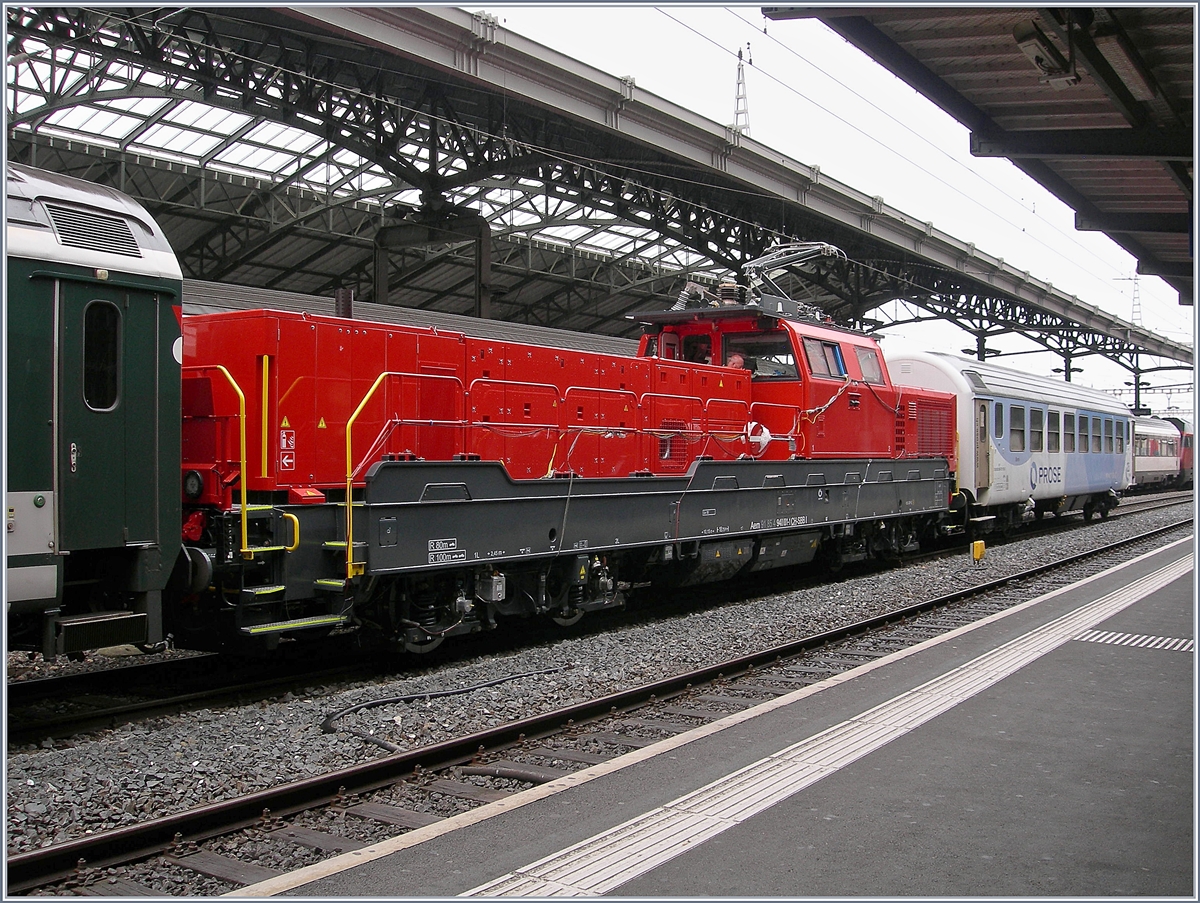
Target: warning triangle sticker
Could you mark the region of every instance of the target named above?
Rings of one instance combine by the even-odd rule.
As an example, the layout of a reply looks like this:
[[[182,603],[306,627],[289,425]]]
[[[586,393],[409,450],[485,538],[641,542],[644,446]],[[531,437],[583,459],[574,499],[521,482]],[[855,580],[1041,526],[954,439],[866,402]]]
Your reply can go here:
[[[323,429],[327,428],[324,420],[323,417],[319,419],[318,429]]]
[[[285,416],[282,421],[281,428],[289,428],[290,424],[288,418]]]

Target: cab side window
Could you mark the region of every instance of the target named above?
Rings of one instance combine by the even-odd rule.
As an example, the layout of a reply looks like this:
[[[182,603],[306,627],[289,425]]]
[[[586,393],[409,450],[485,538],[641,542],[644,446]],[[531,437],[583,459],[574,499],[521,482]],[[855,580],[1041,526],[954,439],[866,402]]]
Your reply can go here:
[[[821,341],[813,338],[804,338],[803,342],[810,369],[814,376],[820,376],[830,378],[845,378],[846,370],[841,349],[838,343]]]
[[[865,383],[880,385],[884,383],[882,371],[877,352],[870,348],[856,347],[855,352]]]
[[[712,363],[712,339],[707,335],[688,335],[683,338],[684,360],[691,362]]]

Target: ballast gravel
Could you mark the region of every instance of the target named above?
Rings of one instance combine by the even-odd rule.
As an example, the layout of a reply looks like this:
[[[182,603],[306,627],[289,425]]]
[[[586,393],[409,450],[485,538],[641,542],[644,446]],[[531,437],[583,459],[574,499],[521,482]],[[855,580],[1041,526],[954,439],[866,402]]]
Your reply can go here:
[[[6,776],[7,848],[10,855],[304,778],[387,755],[387,750],[362,738],[366,734],[403,749],[419,747],[724,660],[878,614],[886,610],[1070,555],[1106,542],[1137,536],[1181,519],[1189,509],[1175,508],[1101,521],[1083,529],[988,548],[984,561],[974,565],[967,554],[761,598],[745,598],[594,635],[576,636],[434,668],[415,662],[407,676],[333,686],[318,686],[247,707],[197,711],[38,745],[8,748]],[[358,704],[389,697],[471,687],[494,679],[559,668],[460,695],[362,709],[339,718],[336,733],[324,734],[319,728],[326,716]],[[273,862],[265,844],[263,865],[285,870],[308,857],[294,850],[292,862]],[[9,655],[9,673],[38,666],[22,654]],[[173,877],[159,871],[153,884],[160,892],[171,894]],[[376,839],[366,824],[356,831],[365,840]],[[462,802],[446,798],[444,807],[455,812]],[[213,882],[212,893],[230,889]]]

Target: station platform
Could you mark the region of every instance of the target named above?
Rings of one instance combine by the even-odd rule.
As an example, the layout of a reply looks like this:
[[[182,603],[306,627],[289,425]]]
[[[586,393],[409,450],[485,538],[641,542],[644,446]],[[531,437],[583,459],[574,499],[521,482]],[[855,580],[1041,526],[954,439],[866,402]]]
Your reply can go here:
[[[235,892],[231,896],[369,897],[548,896],[692,897],[711,896],[1116,896],[1196,896],[1194,765],[1194,541],[1189,537],[1066,588],[1037,596],[1007,611],[727,718],[460,816]]]

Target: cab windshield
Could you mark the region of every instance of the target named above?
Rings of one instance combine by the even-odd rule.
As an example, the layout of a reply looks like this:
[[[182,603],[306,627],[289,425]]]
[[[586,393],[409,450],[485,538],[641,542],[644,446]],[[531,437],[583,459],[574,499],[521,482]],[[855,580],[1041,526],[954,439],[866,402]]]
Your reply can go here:
[[[724,365],[737,367],[739,356],[742,368],[750,370],[754,380],[779,379],[797,379],[798,373],[794,353],[787,334],[782,332],[764,333],[726,334],[723,343]]]

